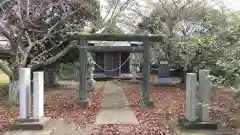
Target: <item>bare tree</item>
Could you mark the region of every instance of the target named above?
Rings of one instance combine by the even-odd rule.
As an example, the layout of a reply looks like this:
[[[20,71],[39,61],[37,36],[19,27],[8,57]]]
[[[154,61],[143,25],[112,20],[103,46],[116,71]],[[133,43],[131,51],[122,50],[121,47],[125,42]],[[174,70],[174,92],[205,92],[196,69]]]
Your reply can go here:
[[[215,10],[211,7],[209,7],[208,2],[204,0],[159,0],[157,4],[155,2],[156,8],[149,17],[144,17],[145,19],[140,25],[140,29],[145,29],[153,34],[159,33],[165,36],[164,44],[157,43],[153,45],[155,51],[159,52],[158,61],[162,58],[164,58],[170,61],[171,66],[183,69],[182,80],[183,81],[185,80],[184,74],[189,70],[193,70],[194,66],[202,62],[202,59],[199,59],[198,51],[192,46],[185,44],[192,37],[197,35],[206,33],[210,27],[207,23],[210,11],[211,12]]]
[[[0,36],[4,38],[9,44],[4,51],[11,55],[11,59],[0,59],[0,69],[9,76],[10,80],[9,93],[9,99],[14,102],[18,100],[18,92],[17,88],[19,68],[28,67],[32,69],[32,71],[44,68],[56,62],[68,53],[68,52],[77,47],[76,43],[73,43],[67,39],[63,38],[67,35],[74,33],[78,33],[85,30],[85,27],[92,23],[90,32],[95,32],[107,25],[111,24],[113,19],[114,20],[119,17],[121,12],[134,0],[127,0],[124,2],[113,0],[107,2],[112,5],[106,10],[106,15],[104,18],[100,18],[99,4],[94,0],[62,0],[58,1],[54,0],[0,0],[0,7],[1,16],[0,23]],[[7,4],[9,6],[3,6]]]
[[[0,69],[10,77],[9,98],[12,101],[16,101],[18,98],[17,82],[18,80],[18,72],[19,68],[28,67],[32,68],[33,71],[56,62],[61,58],[69,51],[74,48],[76,48],[76,44],[69,45],[70,41],[69,41],[63,37],[74,30],[78,30],[82,29],[86,22],[94,20],[95,15],[93,11],[98,8],[93,8],[93,1],[87,0],[83,1],[73,0],[62,0],[58,1],[52,0],[13,0],[9,1],[1,1],[0,6],[7,2],[9,6],[1,8],[0,35],[9,42],[8,49],[9,55],[11,55],[10,59],[6,60],[0,59]],[[58,49],[61,48],[61,51]]]
[[[104,4],[100,4],[100,16],[99,20],[96,21],[93,27],[96,31],[101,32],[103,28],[104,29],[110,25],[118,23],[120,23],[121,18],[125,17],[126,12],[125,11],[129,9],[127,8],[133,8],[131,7],[135,2],[136,4],[136,0],[127,0],[123,1],[119,0],[105,0],[105,2]]]
[[[146,17],[145,21],[142,23],[143,27],[147,27],[150,32],[153,33],[160,33],[164,34],[166,38],[165,40],[165,44],[163,45],[157,45],[157,49],[163,50],[164,53],[165,51],[165,58],[171,61],[172,61],[172,56],[174,52],[172,52],[174,47],[174,41],[185,36],[188,36],[190,30],[194,29],[190,27],[195,27],[194,23],[199,21],[203,18],[205,3],[206,5],[206,1],[186,0],[159,0],[155,10],[150,17]]]

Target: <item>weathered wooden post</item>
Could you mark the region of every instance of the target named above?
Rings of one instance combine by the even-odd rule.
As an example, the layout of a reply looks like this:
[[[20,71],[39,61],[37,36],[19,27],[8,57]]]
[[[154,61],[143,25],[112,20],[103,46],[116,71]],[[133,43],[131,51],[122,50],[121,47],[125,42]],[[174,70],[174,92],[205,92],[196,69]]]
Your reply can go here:
[[[79,53],[80,58],[79,59],[80,63],[79,72],[79,86],[78,93],[77,102],[81,107],[86,108],[89,104],[89,102],[87,94],[87,51],[85,47],[87,46],[87,40],[84,36],[80,38]]]
[[[89,78],[87,84],[88,84],[87,87],[89,92],[94,90],[96,86],[96,80],[95,82],[93,74],[95,67],[94,69],[94,64],[95,64],[93,59],[90,52],[89,54],[88,52],[88,66]]]
[[[196,119],[196,90],[197,86],[196,88],[197,77],[195,73],[187,73],[186,90],[186,117],[189,122],[194,122]]]
[[[33,118],[38,121],[39,121],[39,120],[44,118],[44,73],[42,72],[34,72],[33,75]]]
[[[204,121],[208,121],[210,120],[209,117],[209,110],[207,106],[205,106],[210,104],[210,95],[211,85],[208,78],[206,77],[210,75],[210,70],[199,70],[199,106],[198,104],[199,110],[199,116],[200,120]]]
[[[147,38],[146,37],[143,41],[144,49],[143,55],[144,59],[143,72],[143,82],[141,101],[140,105],[141,107],[148,106],[153,106],[153,102],[150,99],[149,81],[150,79],[150,40]]]
[[[30,78],[31,73],[31,69],[29,68],[20,68],[19,71],[19,83],[20,99],[20,120],[24,120],[23,121],[29,120],[30,116],[31,99],[30,87],[31,83],[30,79],[31,77]]]

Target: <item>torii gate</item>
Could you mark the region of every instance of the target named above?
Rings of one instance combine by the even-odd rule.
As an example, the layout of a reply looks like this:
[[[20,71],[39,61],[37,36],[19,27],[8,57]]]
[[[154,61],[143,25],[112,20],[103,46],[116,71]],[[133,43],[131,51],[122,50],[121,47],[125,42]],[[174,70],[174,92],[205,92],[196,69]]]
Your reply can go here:
[[[144,60],[143,73],[143,84],[141,92],[141,101],[140,103],[145,106],[150,105],[153,103],[150,99],[149,87],[150,71],[150,43],[153,42],[162,42],[164,37],[161,35],[154,35],[150,34],[146,35],[138,34],[139,35],[133,34],[76,34],[74,35],[70,35],[69,34],[68,39],[73,40],[78,40],[79,42],[80,69],[79,88],[78,93],[77,102],[81,107],[86,108],[89,104],[89,102],[87,92],[87,52],[96,52],[96,50],[100,52],[105,50],[120,51],[133,51],[137,53],[143,53]],[[143,46],[134,47],[132,46],[87,46],[89,40],[94,41],[129,41],[142,42]]]

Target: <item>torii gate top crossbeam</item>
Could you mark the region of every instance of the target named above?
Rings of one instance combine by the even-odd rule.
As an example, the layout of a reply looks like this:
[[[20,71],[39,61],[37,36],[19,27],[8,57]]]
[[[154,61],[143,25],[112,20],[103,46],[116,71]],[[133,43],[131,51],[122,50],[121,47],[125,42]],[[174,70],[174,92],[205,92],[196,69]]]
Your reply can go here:
[[[73,34],[75,35],[70,35],[69,34],[68,39],[74,40],[78,40],[82,38],[85,38],[86,40],[99,41],[144,41],[146,39],[150,41],[151,42],[163,42],[164,36],[160,35],[147,34]]]

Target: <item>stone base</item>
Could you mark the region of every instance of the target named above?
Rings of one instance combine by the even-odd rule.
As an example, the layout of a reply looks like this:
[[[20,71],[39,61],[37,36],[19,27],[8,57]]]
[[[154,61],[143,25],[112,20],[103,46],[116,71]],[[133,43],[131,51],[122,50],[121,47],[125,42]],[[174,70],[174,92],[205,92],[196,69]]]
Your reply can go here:
[[[89,79],[87,82],[87,91],[90,92],[94,91],[94,90],[96,86],[96,81],[93,79]]]
[[[178,85],[171,83],[167,84],[157,83],[153,86],[158,87],[176,87]]]
[[[185,129],[192,130],[217,130],[218,128],[218,124],[213,122],[203,122],[199,120],[197,120],[193,122],[188,121],[187,119],[183,119],[179,118],[178,121],[180,126]]]
[[[90,100],[89,99],[83,100],[81,100],[77,99],[76,101],[77,103],[80,107],[85,109],[91,105]]]
[[[131,80],[129,81],[133,84],[138,84],[139,82],[137,79],[135,80]]]
[[[173,83],[172,79],[173,80],[172,78],[161,78],[155,77],[155,86],[158,87],[176,87],[176,83]]]
[[[141,100],[139,105],[141,109],[142,108],[146,108],[145,107],[151,108],[155,107],[154,102],[150,100]]]
[[[9,129],[12,130],[43,130],[47,125],[50,121],[50,118],[46,117],[39,120],[36,120],[32,118],[31,118],[28,120],[17,120],[14,122],[9,124]]]
[[[236,128],[240,128],[240,120],[238,119],[232,119],[233,120],[230,120],[228,125],[230,126],[228,127]]]

